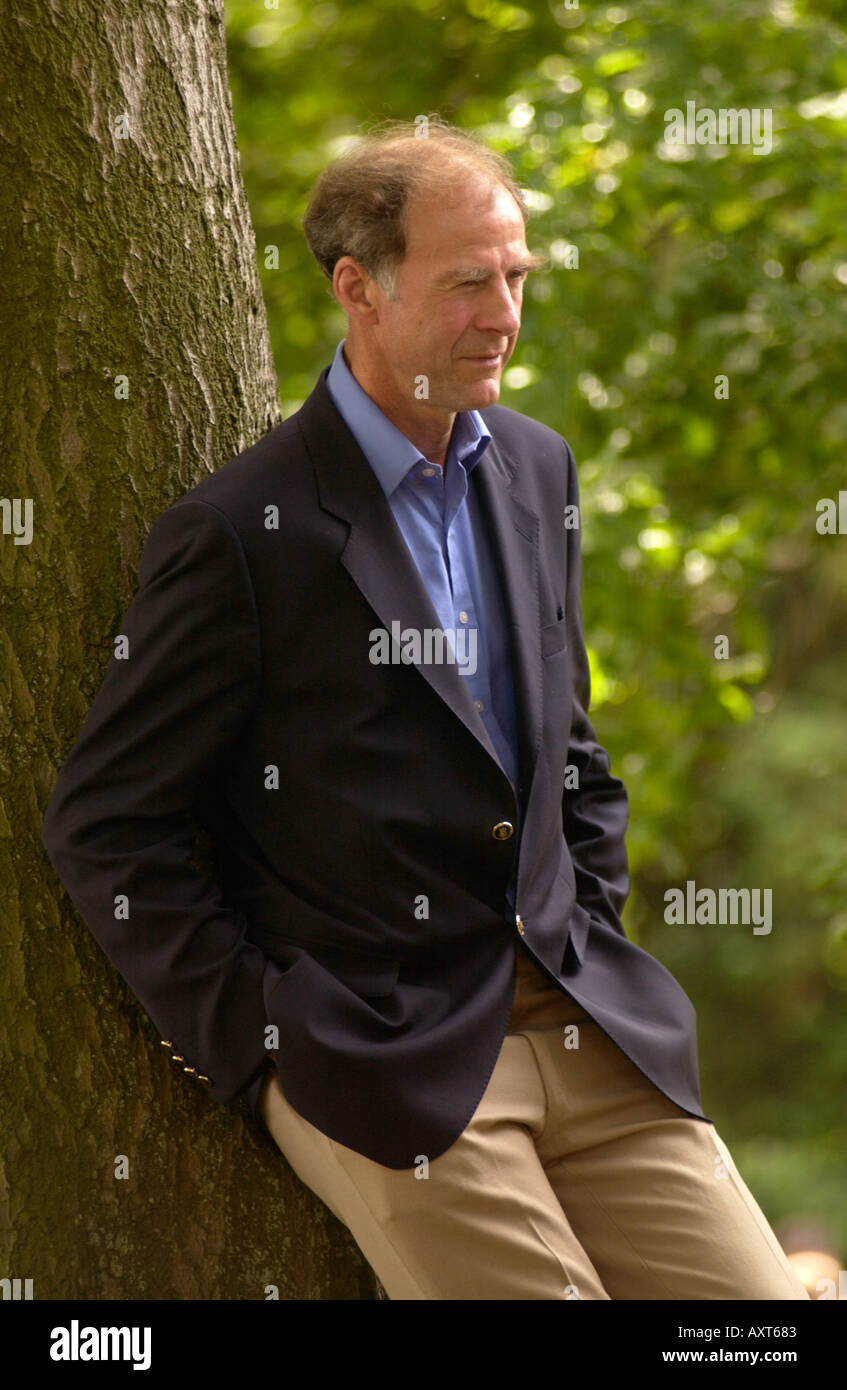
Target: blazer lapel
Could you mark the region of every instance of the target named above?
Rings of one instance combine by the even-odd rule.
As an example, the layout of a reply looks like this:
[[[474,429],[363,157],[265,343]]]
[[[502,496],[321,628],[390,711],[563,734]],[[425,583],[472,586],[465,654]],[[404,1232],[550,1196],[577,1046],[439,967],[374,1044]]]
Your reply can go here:
[[[349,536],[340,560],[389,633],[393,623],[419,631],[439,627],[439,620],[385,496],[369,464],[335,406],[326,386],[327,367],[297,416],[316,472],[321,507],[349,524]],[[537,582],[538,516],[514,496],[515,466],[496,445],[493,439],[471,475],[489,530],[496,564],[504,582],[518,708],[521,776],[528,791],[541,737],[541,684]],[[419,664],[416,669],[502,769],[499,759],[456,664]]]
[[[482,513],[488,529],[495,564],[500,574],[510,636],[513,678],[517,703],[521,781],[524,791],[521,802],[527,805],[542,735],[542,679],[540,637],[540,601],[537,576],[539,571],[539,516],[520,497],[520,474],[517,464],[497,441],[494,422],[485,420],[493,438],[471,474],[472,485],[477,488]]]

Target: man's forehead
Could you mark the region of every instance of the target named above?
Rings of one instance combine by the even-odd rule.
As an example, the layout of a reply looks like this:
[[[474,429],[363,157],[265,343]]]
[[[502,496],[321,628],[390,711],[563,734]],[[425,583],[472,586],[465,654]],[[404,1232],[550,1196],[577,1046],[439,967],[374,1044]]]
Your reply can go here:
[[[524,242],[524,219],[512,195],[501,185],[486,185],[476,182],[459,190],[446,188],[440,196],[411,196],[406,217],[406,239],[410,247],[419,244],[433,250],[446,243],[455,244],[457,237],[464,243],[484,245],[491,237],[499,243],[508,241],[517,243],[517,250]]]
[[[450,272],[468,271],[467,278],[478,278],[493,271],[525,263],[528,269],[531,258],[525,239],[523,221],[518,213],[515,223],[473,219],[456,221],[442,218],[435,213],[430,222],[416,229],[416,234],[407,235],[407,258],[424,264],[428,275],[439,279]]]

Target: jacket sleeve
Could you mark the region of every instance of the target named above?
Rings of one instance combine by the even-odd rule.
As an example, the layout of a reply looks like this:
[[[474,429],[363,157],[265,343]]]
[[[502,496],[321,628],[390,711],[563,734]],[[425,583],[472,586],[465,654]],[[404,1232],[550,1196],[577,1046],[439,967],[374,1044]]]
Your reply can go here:
[[[575,871],[578,901],[594,919],[598,919],[622,935],[626,935],[619,917],[629,893],[628,861],[625,840],[629,810],[627,794],[623,782],[611,774],[609,755],[599,744],[588,714],[590,699],[590,672],[584,637],[582,610],[581,529],[567,529],[566,609],[567,635],[573,681],[574,702],[567,762],[578,769],[578,787],[565,788],[563,799],[563,829]],[[574,455],[565,442],[568,483],[567,505],[579,505],[578,482]]]
[[[218,764],[242,735],[257,693],[260,668],[258,621],[250,578],[240,541],[224,514],[208,503],[183,499],[159,517],[151,529],[140,560],[138,593],[122,620],[117,646],[77,741],[61,769],[43,820],[42,835],[51,863],[89,929],[147,1011],[179,1069],[191,1068],[222,1104],[231,1101],[265,1065],[263,979],[268,960],[258,947],[244,939],[244,918],[224,905],[219,883],[189,863],[199,825],[193,810],[214,792]]]

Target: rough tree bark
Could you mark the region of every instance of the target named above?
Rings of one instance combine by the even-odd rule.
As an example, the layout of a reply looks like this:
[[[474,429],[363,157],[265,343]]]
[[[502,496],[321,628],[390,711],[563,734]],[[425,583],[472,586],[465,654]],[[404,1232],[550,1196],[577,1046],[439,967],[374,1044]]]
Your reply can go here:
[[[0,636],[0,879],[2,883],[0,1277],[32,1279],[34,1299],[266,1299],[275,1285],[281,1299],[371,1299],[379,1288],[349,1234],[297,1179],[266,1133],[251,1122],[246,1102],[225,1109],[173,1074],[148,1018],[72,909],[40,843],[40,824],[53,782],[100,684],[120,617],[133,596],[140,548],[154,518],[196,482],[279,421],[279,397],[234,134],[221,0],[192,3],[53,0],[35,6],[20,0],[2,20],[6,75],[0,100],[3,295],[1,497],[21,503],[17,536],[12,506],[3,508],[0,559],[3,610]],[[32,538],[25,531],[27,498],[32,504]],[[129,1177],[115,1176],[124,1155]]]

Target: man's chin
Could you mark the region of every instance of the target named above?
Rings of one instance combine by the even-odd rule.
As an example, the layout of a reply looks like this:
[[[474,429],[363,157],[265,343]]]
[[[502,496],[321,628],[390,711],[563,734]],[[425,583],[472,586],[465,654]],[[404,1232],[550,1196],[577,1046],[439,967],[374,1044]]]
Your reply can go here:
[[[477,382],[467,385],[460,391],[456,395],[465,402],[456,409],[462,410],[481,409],[498,401],[500,393],[500,377],[499,372],[488,377],[483,377]]]
[[[428,403],[455,414],[485,407],[497,403],[501,389],[500,370],[489,376],[480,375],[476,381],[457,381],[454,377],[443,391],[433,393]]]

